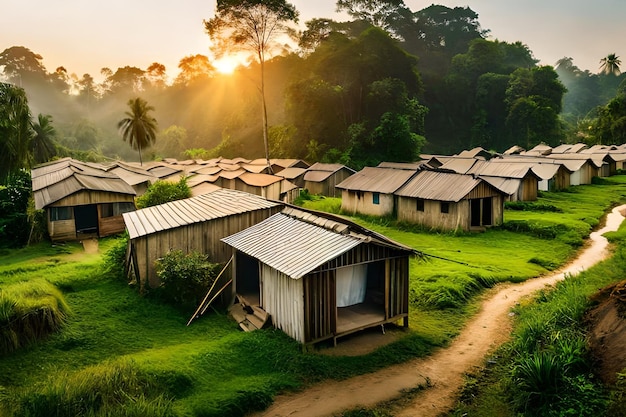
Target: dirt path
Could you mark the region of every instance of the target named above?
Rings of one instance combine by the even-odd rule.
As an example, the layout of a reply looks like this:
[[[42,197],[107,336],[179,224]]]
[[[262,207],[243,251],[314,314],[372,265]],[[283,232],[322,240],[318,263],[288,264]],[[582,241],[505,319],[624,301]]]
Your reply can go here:
[[[371,407],[381,402],[400,397],[405,392],[428,382],[433,385],[417,395],[397,416],[412,416],[433,417],[445,412],[455,405],[456,395],[463,382],[463,375],[474,367],[482,365],[485,357],[489,352],[507,340],[511,331],[510,309],[523,297],[563,279],[566,274],[575,274],[590,267],[608,256],[608,243],[602,234],[608,231],[617,230],[624,217],[621,213],[626,211],[626,205],[615,208],[606,218],[606,227],[590,235],[589,244],[576,260],[563,269],[548,276],[529,280],[520,284],[507,284],[493,288],[491,297],[485,300],[480,311],[451,343],[449,347],[436,351],[432,356],[389,367],[382,370],[341,381],[327,381],[313,386],[301,392],[278,396],[271,407],[255,416],[279,417],[310,417],[331,416],[359,406]]]

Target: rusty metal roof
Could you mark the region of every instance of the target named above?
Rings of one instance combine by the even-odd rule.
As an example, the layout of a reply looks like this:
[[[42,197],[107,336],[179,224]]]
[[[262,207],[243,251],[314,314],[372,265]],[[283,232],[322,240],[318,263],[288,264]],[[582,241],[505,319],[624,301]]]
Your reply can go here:
[[[412,178],[418,171],[373,167],[365,167],[365,168],[346,179],[336,186],[337,188],[355,191],[377,192],[379,193],[390,194],[395,192]]]
[[[440,201],[457,202],[461,200],[483,181],[475,176],[446,172],[426,170],[420,172],[404,186],[394,193],[400,196]]]
[[[123,214],[125,224],[131,239],[155,233],[157,232],[243,213],[280,206],[279,203],[269,201],[261,197],[240,191],[225,189],[219,189],[210,193],[182,200],[175,201]]]

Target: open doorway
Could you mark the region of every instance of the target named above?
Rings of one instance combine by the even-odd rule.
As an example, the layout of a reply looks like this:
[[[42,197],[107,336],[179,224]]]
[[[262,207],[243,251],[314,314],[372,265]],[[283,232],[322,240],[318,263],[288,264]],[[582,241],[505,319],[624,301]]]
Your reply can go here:
[[[336,333],[340,334],[348,332],[361,330],[385,319],[385,260],[339,268],[336,271],[337,326]]]
[[[90,205],[86,205],[76,206],[74,208],[75,226],[77,235],[80,234],[98,234],[98,214],[97,207],[94,203]]]
[[[239,297],[244,299],[243,302],[248,305],[258,306],[261,303],[260,294],[259,260],[249,256],[242,252],[238,252],[236,258],[236,265],[237,277],[235,285],[235,292]]]

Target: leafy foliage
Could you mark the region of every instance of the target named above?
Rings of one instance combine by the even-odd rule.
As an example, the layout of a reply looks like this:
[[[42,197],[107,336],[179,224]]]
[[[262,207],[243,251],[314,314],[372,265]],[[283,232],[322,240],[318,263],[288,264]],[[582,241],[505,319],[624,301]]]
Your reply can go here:
[[[185,176],[175,183],[167,181],[159,180],[150,185],[145,193],[136,199],[136,204],[139,209],[162,204],[191,197],[191,191],[188,185]]]
[[[28,216],[31,191],[31,180],[30,173],[24,170],[16,172],[9,177],[7,186],[0,186],[0,246],[18,247],[25,245],[28,241],[31,229],[31,223]]]
[[[197,306],[212,284],[223,266],[210,262],[208,256],[198,252],[184,253],[180,250],[172,250],[155,262],[156,273],[161,282],[160,286],[154,290],[155,294],[162,299],[173,304],[187,308]]]

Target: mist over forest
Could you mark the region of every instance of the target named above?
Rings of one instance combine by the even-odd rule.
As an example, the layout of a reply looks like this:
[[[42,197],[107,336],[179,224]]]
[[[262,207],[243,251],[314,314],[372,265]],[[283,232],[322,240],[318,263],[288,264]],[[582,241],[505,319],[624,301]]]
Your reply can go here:
[[[514,145],[530,148],[541,142],[554,146],[561,143],[616,144],[626,142],[626,101],[619,57],[612,51],[599,51],[603,65],[596,74],[578,69],[571,58],[565,57],[553,66],[540,66],[524,42],[509,43],[487,39],[489,29],[481,27],[477,14],[468,7],[431,6],[414,12],[400,2],[375,2],[382,7],[371,11],[358,1],[340,1],[352,21],[338,22],[328,19],[310,19],[292,45],[265,62],[265,90],[271,158],[300,158],[308,161],[341,162],[356,169],[383,161],[416,161],[420,153],[451,154],[479,146],[499,153]],[[45,57],[23,45],[15,45],[0,52],[0,80],[24,89],[33,120],[40,114],[50,116],[58,156],[71,156],[90,161],[105,158],[138,160],[137,152],[122,140],[117,128],[132,99],[140,97],[153,107],[158,129],[155,144],[144,151],[145,159],[233,157],[257,158],[264,156],[259,62],[254,62],[229,74],[219,73],[206,55],[181,56],[176,79],[169,80],[166,72],[174,72],[156,61],[146,69],[129,66],[114,69],[103,67],[101,74],[73,74],[70,68],[46,68]]]

